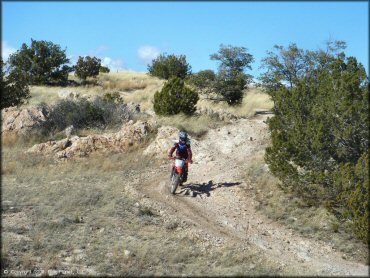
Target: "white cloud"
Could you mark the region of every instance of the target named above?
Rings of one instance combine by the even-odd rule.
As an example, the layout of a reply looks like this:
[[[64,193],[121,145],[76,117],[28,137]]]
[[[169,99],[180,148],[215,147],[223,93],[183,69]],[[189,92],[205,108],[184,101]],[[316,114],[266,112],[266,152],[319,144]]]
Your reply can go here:
[[[89,53],[89,56],[103,56],[105,52],[110,48],[108,47],[103,45],[101,46],[100,46],[97,48],[93,50]]]
[[[6,41],[2,41],[2,54],[1,54],[3,61],[6,61],[11,54],[16,52],[16,49],[10,46]]]
[[[102,61],[102,65],[107,67],[112,71],[121,71],[125,69],[124,63],[123,60],[119,59],[113,59],[109,57],[105,57],[101,59]]]
[[[137,52],[138,56],[143,62],[147,64],[151,62],[151,61],[159,56],[160,52],[161,51],[157,48],[152,46],[142,46],[144,47],[140,47]]]

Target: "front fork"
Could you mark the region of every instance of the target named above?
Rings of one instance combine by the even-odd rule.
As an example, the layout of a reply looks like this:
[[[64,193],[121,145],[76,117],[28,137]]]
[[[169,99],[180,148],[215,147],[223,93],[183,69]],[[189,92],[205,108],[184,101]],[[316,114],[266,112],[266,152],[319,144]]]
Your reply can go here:
[[[183,172],[179,174],[180,176],[180,184],[182,184],[184,176],[184,172]],[[171,176],[170,174],[171,181],[172,179],[172,178],[175,173],[175,167],[172,167]]]

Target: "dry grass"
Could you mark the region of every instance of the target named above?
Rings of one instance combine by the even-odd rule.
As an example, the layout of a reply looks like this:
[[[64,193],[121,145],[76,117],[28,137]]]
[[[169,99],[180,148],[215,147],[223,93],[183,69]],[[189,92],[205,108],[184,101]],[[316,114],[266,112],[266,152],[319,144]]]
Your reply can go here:
[[[149,75],[145,73],[135,72],[120,72],[118,73],[109,73],[101,74],[96,78],[95,86],[91,79],[89,84],[73,87],[31,86],[31,97],[29,101],[29,105],[36,105],[44,102],[48,104],[52,104],[59,100],[58,92],[63,91],[73,92],[77,93],[81,96],[102,96],[108,92],[119,92],[125,102],[131,102],[140,104],[141,110],[153,115],[153,104],[155,91],[160,91],[165,81]],[[201,108],[208,108],[218,113],[227,112],[240,117],[248,117],[253,115],[256,109],[269,110],[274,106],[268,95],[264,93],[259,89],[254,88],[247,91],[241,105],[234,106],[230,106],[223,102],[218,103],[204,99],[199,100],[196,107]],[[77,80],[74,76],[70,75],[70,80]]]
[[[2,133],[1,136],[1,140],[2,146],[10,147],[20,143],[20,136],[14,133]]]
[[[108,73],[99,75],[98,80],[101,84],[104,90],[126,91],[131,92],[129,91],[142,90],[146,88],[150,87],[158,83],[162,83],[158,79],[151,77],[145,73],[131,72],[122,72],[120,73]]]
[[[104,91],[101,87],[97,86],[85,86],[69,87],[47,86],[31,86],[30,91],[31,97],[28,103],[28,105],[32,106],[37,105],[41,103],[54,104],[61,99],[58,94],[59,92],[64,91],[72,92],[77,93],[81,96],[85,95],[88,96],[94,96],[98,95],[102,96],[104,95]]]
[[[14,269],[18,266],[33,269],[39,268],[45,271],[52,269],[71,269],[80,265],[89,268],[94,274],[119,276],[160,275],[174,276],[189,275],[234,275],[278,273],[278,270],[274,264],[253,250],[245,250],[239,246],[228,244],[218,247],[212,245],[205,249],[203,243],[198,239],[179,232],[182,228],[180,222],[165,226],[165,219],[153,208],[147,205],[138,207],[134,204],[142,201],[130,192],[135,180],[138,186],[142,186],[142,174],[159,168],[158,162],[141,158],[142,148],[129,153],[111,154],[97,154],[87,159],[72,160],[67,163],[56,163],[53,158],[24,155],[24,145],[14,145],[3,148],[3,157],[4,163],[14,162],[15,171],[3,175],[2,199],[18,209],[15,213],[8,208],[3,211],[3,217],[9,217],[14,221],[11,227],[4,224],[2,231],[3,239],[2,260],[4,268]],[[26,227],[22,232],[22,236],[29,239],[18,241],[14,235],[17,225]],[[17,213],[26,214],[27,224],[21,219],[17,222]]]
[[[229,106],[226,102],[220,102],[216,103],[212,101],[205,99],[201,99],[197,104],[197,108],[209,108],[216,112],[228,112],[234,115],[241,117],[249,117],[254,115],[256,109],[270,110],[273,106],[273,102],[268,95],[257,88],[255,88],[247,91],[244,96],[243,101],[240,105],[233,106]]]
[[[132,101],[138,103],[142,103],[144,107],[148,107],[151,105],[146,105],[147,100],[152,99],[156,90],[160,89],[164,82],[156,78],[150,76],[144,73],[132,72],[121,72],[117,73],[107,73],[101,74],[95,79],[88,79],[88,84],[72,87],[48,86],[31,86],[30,90],[31,98],[29,101],[28,105],[36,105],[42,103],[53,104],[61,98],[57,94],[62,91],[65,91],[77,93],[81,96],[96,96],[98,95],[103,96],[105,93],[119,91],[124,97],[128,97],[126,101]],[[78,80],[72,75],[68,78],[71,80]],[[134,91],[138,95],[132,96],[132,95]]]
[[[131,102],[136,103],[140,105],[142,111],[153,111],[153,106],[154,96],[155,92],[160,90],[165,82],[166,81],[144,74],[139,74],[137,77],[137,73],[132,73],[133,77],[130,77],[136,80],[145,80],[140,82],[145,82],[146,87],[140,90],[137,90],[130,93],[126,93],[122,96],[125,102]]]

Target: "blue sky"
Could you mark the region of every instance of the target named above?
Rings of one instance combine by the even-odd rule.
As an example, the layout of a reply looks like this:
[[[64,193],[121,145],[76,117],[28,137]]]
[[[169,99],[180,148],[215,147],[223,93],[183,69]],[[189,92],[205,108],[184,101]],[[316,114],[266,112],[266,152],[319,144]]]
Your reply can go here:
[[[102,59],[105,64],[114,69],[125,70],[146,71],[148,62],[160,53],[177,54],[185,54],[194,72],[205,69],[217,69],[217,63],[209,59],[210,54],[217,52],[221,43],[247,47],[255,60],[251,74],[257,77],[261,72],[259,68],[261,59],[266,56],[266,51],[271,50],[274,44],[286,46],[293,42],[303,49],[316,49],[323,46],[329,38],[344,40],[348,43],[347,55],[355,56],[368,70],[369,50],[368,2],[27,2],[8,2],[2,2],[2,52],[4,57],[16,50],[25,42],[29,45],[31,38],[51,41],[67,49],[67,54],[73,62],[81,55],[93,55]]]

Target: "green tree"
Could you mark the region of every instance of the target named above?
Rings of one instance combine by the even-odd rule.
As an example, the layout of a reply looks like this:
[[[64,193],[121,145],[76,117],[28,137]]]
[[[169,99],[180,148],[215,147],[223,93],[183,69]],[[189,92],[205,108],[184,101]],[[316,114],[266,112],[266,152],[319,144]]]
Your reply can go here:
[[[230,105],[234,105],[239,104],[242,102],[244,95],[244,90],[249,82],[250,84],[249,76],[248,76],[242,72],[232,72],[220,71],[217,75],[214,84],[214,90],[218,96],[214,100],[222,101],[226,101]]]
[[[172,77],[178,77],[182,79],[185,79],[187,75],[191,74],[191,66],[187,63],[185,55],[181,55],[177,56],[173,54],[171,55],[161,54],[160,56],[153,60],[151,65],[148,65],[148,71],[150,75],[169,80]]]
[[[285,86],[291,89],[304,77],[314,72],[314,69],[322,69],[327,67],[329,63],[333,62],[333,61],[337,55],[346,48],[346,43],[342,41],[333,41],[329,40],[326,44],[326,49],[320,49],[316,51],[303,50],[294,43],[290,44],[286,47],[277,45],[274,46],[274,50],[267,52],[268,56],[262,59],[262,68],[266,69],[266,72],[262,74],[259,78],[265,88],[267,88],[270,92],[275,91],[284,86]]]
[[[219,96],[219,100],[226,101],[229,105],[233,105],[241,103],[244,95],[243,91],[252,80],[252,76],[243,72],[247,69],[251,69],[251,63],[253,63],[254,59],[252,55],[248,53],[248,50],[244,47],[239,47],[228,45],[221,45],[218,52],[210,56],[211,60],[219,61],[218,73],[214,85],[215,91]]]
[[[21,72],[15,72],[11,75],[7,75],[5,69],[5,65],[2,60],[0,60],[1,70],[1,105],[0,109],[12,106],[20,105],[26,102],[26,100],[30,98],[27,75]]]
[[[244,47],[239,47],[228,45],[229,46],[221,45],[219,50],[217,53],[210,55],[211,60],[219,61],[218,71],[216,75],[212,70],[204,70],[190,76],[187,80],[188,84],[194,88],[202,94],[208,99],[216,101],[225,101],[230,105],[238,104],[242,102],[245,90],[248,84],[250,84],[252,80],[252,76],[243,72],[247,69],[251,69],[251,64],[254,60],[252,55],[248,53],[247,49]]]
[[[356,223],[362,223],[368,212],[363,210],[363,204],[357,192],[360,190],[363,194],[369,194],[363,188],[363,182],[366,178],[363,170],[356,172],[362,157],[367,155],[369,140],[368,136],[369,124],[368,113],[369,83],[364,67],[353,57],[346,58],[344,53],[333,53],[320,51],[304,52],[311,57],[311,64],[297,75],[289,75],[275,82],[278,86],[272,86],[268,82],[265,88],[274,102],[274,116],[269,122],[272,139],[272,146],[267,148],[265,158],[273,174],[281,180],[283,185],[293,190],[313,204],[323,203],[332,208],[340,206],[345,208],[341,215],[351,215]],[[344,202],[343,196],[355,196],[352,203]],[[363,223],[356,228],[358,234],[364,234]],[[292,80],[286,84],[281,80]],[[290,79],[283,79],[289,76],[294,76]]]
[[[161,91],[157,91],[154,96],[154,110],[156,114],[161,115],[172,115],[177,114],[181,112],[187,115],[193,114],[196,110],[196,104],[199,99],[198,94],[194,91],[188,88],[184,85],[184,81],[180,78],[176,77],[173,77],[165,83]]]
[[[249,54],[247,48],[243,47],[238,47],[229,45],[225,46],[226,45],[221,44],[218,52],[210,56],[211,60],[215,60],[220,62],[219,67],[219,72],[226,72],[230,75],[236,72],[244,72],[245,69],[252,69],[250,64],[254,62],[253,55]]]
[[[75,67],[75,75],[79,78],[84,81],[89,77],[95,77],[100,74],[99,73],[101,66],[101,60],[95,57],[85,56],[87,57],[82,57],[80,56]]]
[[[19,51],[9,56],[9,60],[10,76],[14,75],[17,76],[26,74],[30,84],[38,85],[49,84],[61,84],[67,82],[68,78],[68,74],[73,69],[66,64],[70,62],[65,55],[66,50],[62,50],[60,46],[48,41],[38,41],[31,39],[31,46],[28,46],[24,43]]]
[[[206,98],[212,99],[216,98],[212,95],[214,95],[215,88],[216,76],[215,72],[212,70],[202,70],[195,74],[190,74],[186,80],[186,81],[189,85],[193,87],[197,90],[202,94],[206,96]]]

